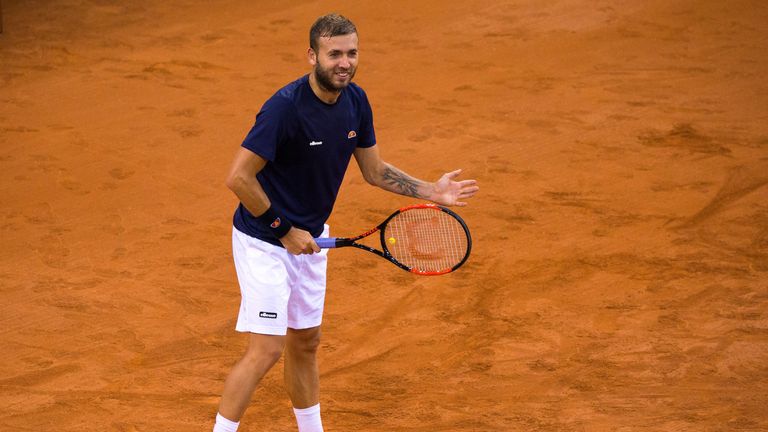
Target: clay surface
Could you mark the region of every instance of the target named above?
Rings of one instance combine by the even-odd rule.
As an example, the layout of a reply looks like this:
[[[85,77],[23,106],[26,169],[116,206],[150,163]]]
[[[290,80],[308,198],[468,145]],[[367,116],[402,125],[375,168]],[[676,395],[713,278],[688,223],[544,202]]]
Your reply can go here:
[[[310,70],[306,58],[308,28],[318,15],[337,10],[355,20],[360,32],[360,65],[356,81],[369,93],[382,157],[413,175],[430,180],[458,167],[483,187],[467,208],[457,209],[472,229],[475,249],[467,265],[452,275],[416,277],[357,249],[332,251],[321,354],[323,417],[328,431],[766,431],[768,424],[768,8],[763,1],[435,1],[199,1],[3,0],[0,66],[0,429],[11,431],[210,431],[225,377],[245,347],[246,338],[233,330],[240,296],[231,258],[231,217],[237,200],[223,183],[231,161],[262,103],[280,87]],[[336,235],[356,234],[371,227],[396,208],[416,202],[366,185],[353,161],[329,223]],[[296,430],[279,363],[255,394],[241,428],[243,432]]]

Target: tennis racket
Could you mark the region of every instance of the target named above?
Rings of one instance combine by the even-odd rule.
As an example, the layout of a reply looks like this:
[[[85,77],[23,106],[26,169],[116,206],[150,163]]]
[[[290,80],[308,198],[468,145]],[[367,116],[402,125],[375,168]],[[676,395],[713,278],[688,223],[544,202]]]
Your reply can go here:
[[[401,208],[393,213],[378,226],[356,237],[316,238],[316,243],[321,248],[353,247],[368,251],[386,259],[402,269],[418,275],[440,275],[454,271],[464,264],[468,258],[471,250],[471,237],[467,225],[456,213],[444,207],[433,204],[417,204]],[[381,251],[357,242],[372,235],[379,231]]]

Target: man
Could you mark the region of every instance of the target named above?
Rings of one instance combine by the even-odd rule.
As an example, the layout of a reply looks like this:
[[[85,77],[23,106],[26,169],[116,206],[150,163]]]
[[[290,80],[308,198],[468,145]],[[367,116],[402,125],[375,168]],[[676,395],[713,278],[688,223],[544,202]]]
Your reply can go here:
[[[328,15],[319,18],[311,28],[308,60],[313,67],[311,73],[282,88],[264,104],[235,158],[226,185],[239,197],[240,203],[234,215],[233,252],[242,298],[236,330],[249,333],[249,344],[244,356],[233,368],[225,383],[214,432],[234,432],[249,403],[251,395],[262,378],[284,353],[284,382],[293,405],[300,432],[322,432],[319,402],[319,378],[316,355],[319,342],[326,281],[326,250],[321,251],[313,238],[329,235],[326,221],[330,214],[349,161],[353,155],[368,183],[392,192],[445,205],[466,205],[462,200],[472,197],[478,190],[475,180],[455,181],[461,170],[445,174],[435,184],[418,180],[382,160],[376,145],[371,109],[364,91],[352,82],[358,64],[358,36],[354,23],[339,15]]]

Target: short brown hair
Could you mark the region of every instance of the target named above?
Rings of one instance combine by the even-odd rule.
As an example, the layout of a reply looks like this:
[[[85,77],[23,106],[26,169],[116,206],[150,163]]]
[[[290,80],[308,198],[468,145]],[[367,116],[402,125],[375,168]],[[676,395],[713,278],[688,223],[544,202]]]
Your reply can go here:
[[[331,37],[350,34],[357,33],[356,27],[350,20],[343,16],[338,14],[328,14],[317,19],[310,29],[309,38],[310,46],[316,53],[318,45],[318,41],[320,37]]]

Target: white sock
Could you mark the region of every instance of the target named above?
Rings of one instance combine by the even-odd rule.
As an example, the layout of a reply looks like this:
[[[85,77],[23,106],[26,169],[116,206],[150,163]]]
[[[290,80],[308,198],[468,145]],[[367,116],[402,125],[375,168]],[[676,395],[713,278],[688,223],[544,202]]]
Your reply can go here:
[[[308,408],[302,409],[292,408],[296,417],[299,432],[323,432],[323,430],[320,412],[320,404]]]
[[[239,422],[234,422],[229,420],[217,413],[216,420],[213,430],[213,432],[236,432],[239,426]]]

